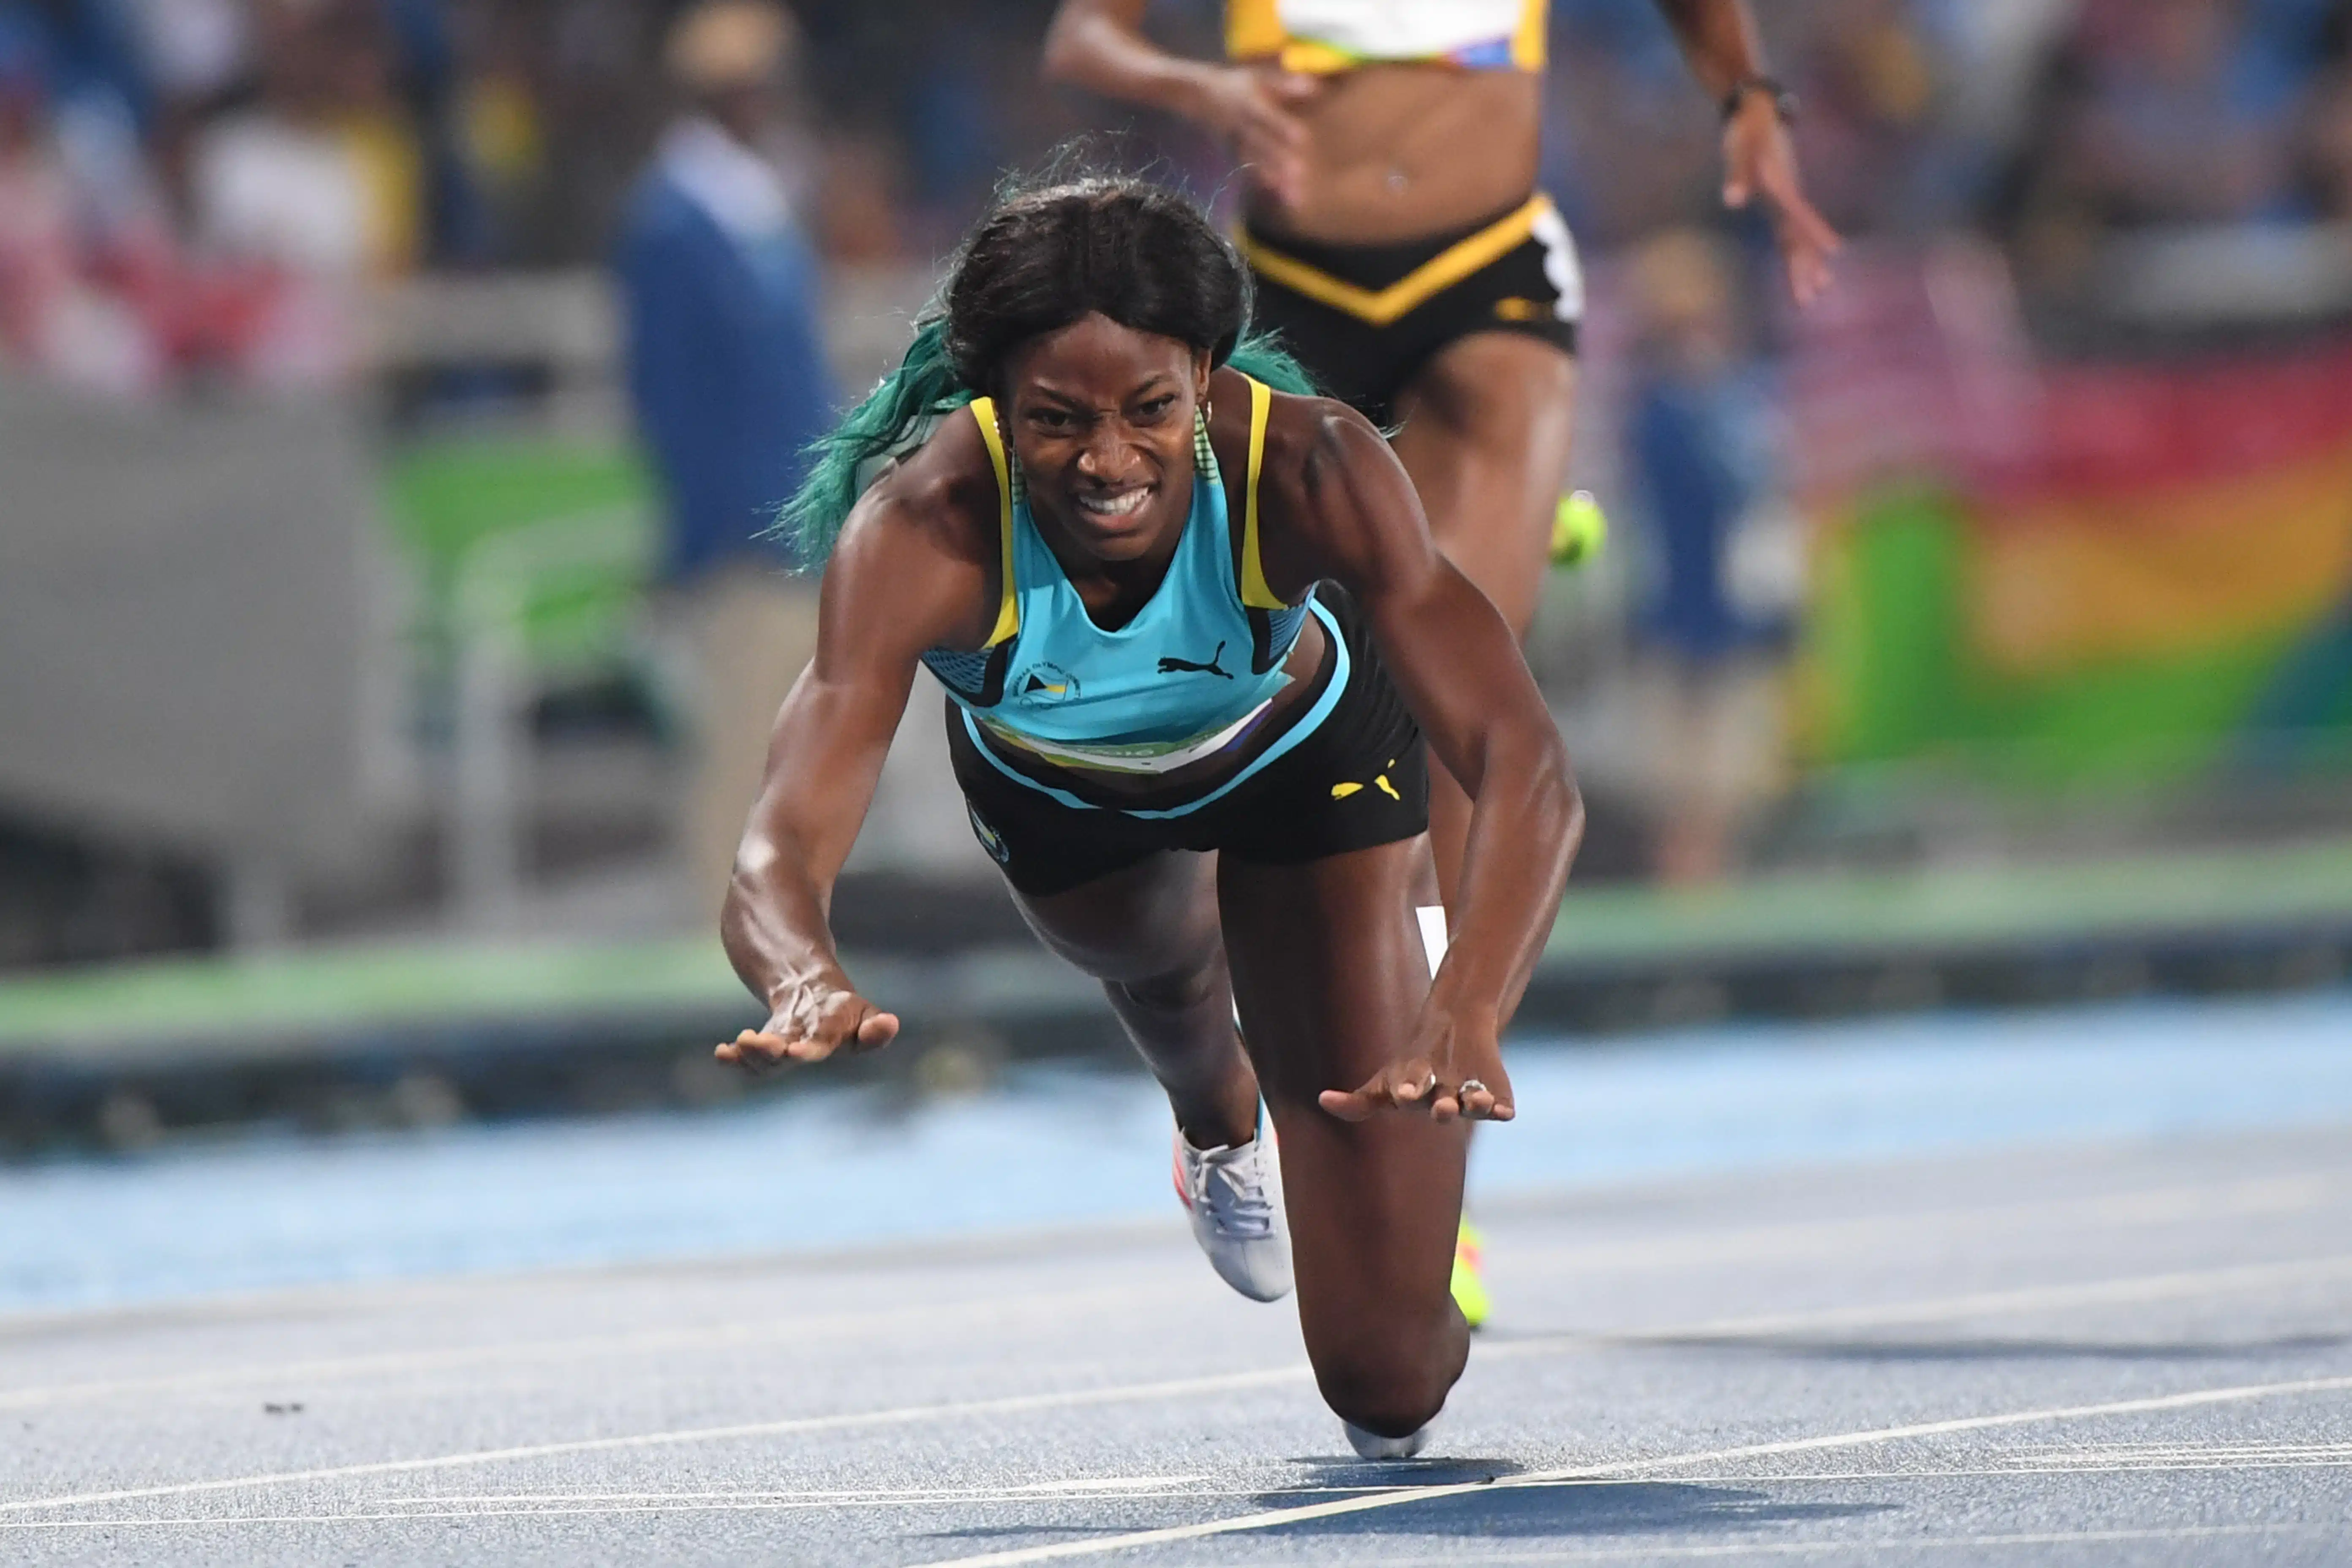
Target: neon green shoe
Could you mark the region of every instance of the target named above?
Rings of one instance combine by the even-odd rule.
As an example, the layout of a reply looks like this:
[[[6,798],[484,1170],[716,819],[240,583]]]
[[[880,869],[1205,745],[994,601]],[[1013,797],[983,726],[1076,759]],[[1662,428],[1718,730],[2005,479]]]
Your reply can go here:
[[[1549,543],[1549,559],[1554,565],[1573,568],[1587,564],[1601,553],[1607,539],[1607,519],[1591,491],[1578,490],[1561,498],[1555,511]]]
[[[1491,1304],[1483,1277],[1483,1235],[1465,1218],[1460,1224],[1450,1286],[1454,1301],[1472,1330],[1479,1329],[1490,1315]]]

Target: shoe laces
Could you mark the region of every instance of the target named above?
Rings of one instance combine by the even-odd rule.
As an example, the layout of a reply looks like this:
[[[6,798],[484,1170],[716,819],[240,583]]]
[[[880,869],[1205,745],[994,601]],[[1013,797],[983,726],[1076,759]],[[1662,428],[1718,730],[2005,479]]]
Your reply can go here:
[[[1248,1145],[1203,1152],[1186,1148],[1186,1163],[1194,1209],[1206,1215],[1219,1234],[1241,1239],[1258,1239],[1273,1235],[1276,1213],[1269,1189],[1262,1139],[1255,1139]]]

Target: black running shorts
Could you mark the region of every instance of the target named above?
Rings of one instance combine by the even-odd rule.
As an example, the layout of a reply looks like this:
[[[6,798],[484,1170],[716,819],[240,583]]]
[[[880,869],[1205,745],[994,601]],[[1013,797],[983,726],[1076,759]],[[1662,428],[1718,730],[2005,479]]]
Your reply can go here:
[[[1574,354],[1584,289],[1573,240],[1549,202],[1539,196],[1508,212],[1454,232],[1400,245],[1338,245],[1243,233],[1240,245],[1255,279],[1255,329],[1274,331],[1327,394],[1350,405],[1384,427],[1393,422],[1397,395],[1435,354],[1457,340],[1485,331],[1533,336]]]
[[[1338,622],[1349,657],[1350,676],[1335,706],[1311,733],[1230,793],[1182,815],[1144,818],[1109,805],[1071,805],[1012,777],[981,753],[959,708],[948,702],[947,725],[951,758],[975,834],[1018,892],[1034,898],[1066,891],[1167,850],[1217,851],[1258,863],[1294,864],[1416,837],[1427,828],[1427,768],[1423,739],[1410,711],[1383,670],[1360,612],[1346,594],[1326,584],[1318,595]],[[1310,710],[1327,689],[1339,662],[1333,649],[1300,707]]]

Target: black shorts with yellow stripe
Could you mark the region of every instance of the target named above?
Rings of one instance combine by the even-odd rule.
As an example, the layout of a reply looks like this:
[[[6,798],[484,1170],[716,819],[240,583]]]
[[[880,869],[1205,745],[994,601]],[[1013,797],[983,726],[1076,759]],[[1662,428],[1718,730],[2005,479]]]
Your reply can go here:
[[[1342,245],[1242,234],[1241,247],[1257,280],[1254,326],[1275,331],[1324,390],[1384,426],[1393,421],[1398,393],[1441,349],[1475,332],[1497,331],[1534,336],[1574,354],[1583,303],[1582,278],[1572,237],[1550,200],[1539,195],[1512,210],[1459,231],[1398,245]]]
[[[1326,716],[1292,748],[1229,793],[1171,813],[1139,816],[1110,806],[1087,805],[1015,779],[981,752],[960,710],[950,700],[946,714],[950,758],[975,835],[1017,891],[1033,898],[1059,894],[1168,850],[1213,851],[1259,864],[1297,864],[1416,837],[1428,828],[1426,743],[1412,714],[1382,667],[1361,610],[1344,591],[1326,583],[1316,593],[1338,625],[1347,649],[1348,682]],[[1300,705],[1311,709],[1336,678],[1339,661],[1332,649]]]

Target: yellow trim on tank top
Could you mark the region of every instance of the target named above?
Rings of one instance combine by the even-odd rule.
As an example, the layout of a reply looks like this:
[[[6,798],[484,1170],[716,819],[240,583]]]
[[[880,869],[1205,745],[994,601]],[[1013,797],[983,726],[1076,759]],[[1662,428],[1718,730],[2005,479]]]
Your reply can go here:
[[[1241,599],[1246,608],[1277,611],[1293,607],[1271,591],[1262,568],[1258,493],[1266,426],[1270,409],[1271,391],[1265,384],[1250,377],[1251,421],[1244,506],[1244,529],[1242,559]]]
[[[992,399],[984,396],[974,398],[970,406],[994,469],[999,493],[1002,595],[999,616],[983,648],[992,648],[1013,638],[1019,630],[1019,611],[1014,573],[1013,494],[1007,455],[996,422]]]
[[[1388,287],[1376,290],[1356,285],[1274,249],[1244,232],[1239,247],[1254,269],[1273,282],[1376,326],[1388,326],[1435,295],[1504,257],[1530,237],[1538,221],[1554,209],[1549,196],[1538,194],[1517,210],[1454,245]]]
[[[1279,14],[1280,0],[1226,0],[1225,55],[1234,62],[1275,58],[1283,70],[1313,75],[1339,75],[1370,64],[1390,63],[1455,64],[1443,56],[1396,61],[1357,54],[1315,39],[1292,37]],[[1541,73],[1547,66],[1549,0],[1522,0],[1518,24],[1511,37],[1511,61],[1515,70]]]
[[[1539,74],[1547,68],[1549,0],[1528,0],[1522,8],[1520,26],[1513,39],[1512,55],[1514,65],[1522,71]]]

